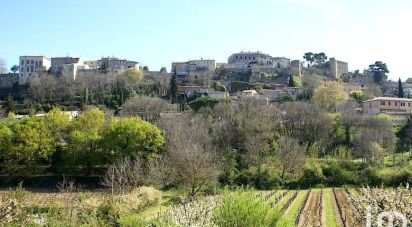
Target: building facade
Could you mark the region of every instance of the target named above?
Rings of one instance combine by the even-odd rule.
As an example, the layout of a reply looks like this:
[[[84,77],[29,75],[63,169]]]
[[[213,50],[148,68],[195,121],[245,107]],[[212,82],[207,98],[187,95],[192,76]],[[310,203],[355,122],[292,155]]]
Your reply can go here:
[[[391,97],[378,97],[373,99],[367,100],[363,102],[363,108],[364,114],[372,115],[381,114],[379,113],[398,112],[412,112],[411,103],[412,103],[412,99],[395,98]],[[409,104],[410,109],[409,107],[408,109],[408,102]],[[404,105],[405,101],[407,103]]]
[[[343,75],[348,73],[349,72],[348,67],[348,63],[341,61],[339,61],[334,58],[330,58],[328,62],[330,75],[333,78],[339,78]]]
[[[99,67],[99,60],[87,60],[89,61],[85,61],[82,63],[90,69],[98,69]]]
[[[120,73],[128,69],[139,69],[139,63],[135,61],[131,61],[126,59],[121,59],[113,57],[108,57],[106,58],[101,58],[101,60],[99,60],[97,64],[99,69],[105,72],[118,73]]]
[[[367,90],[367,86],[366,84],[350,83],[343,83],[344,91],[348,94],[350,94],[355,91],[365,91]]]
[[[81,62],[79,57],[55,57],[51,58],[51,66],[50,70],[53,74],[58,75],[62,75],[64,66],[67,65],[73,64],[77,64],[81,63]]]
[[[382,113],[386,114],[390,116],[394,124],[400,123],[406,121],[408,117],[412,114],[412,99],[403,98],[385,97],[378,97],[373,99],[367,100],[363,102],[363,113],[366,115],[376,115]]]
[[[205,59],[201,59],[199,60],[192,60],[185,62],[173,62],[171,72],[172,74],[176,73],[177,76],[186,76],[190,74],[190,72],[203,71],[214,71],[216,68],[216,64],[215,60],[208,59],[204,60]]]
[[[283,57],[273,57],[272,59],[272,63],[274,68],[287,68],[291,66],[291,60],[287,58]]]
[[[40,75],[40,73],[47,71],[51,67],[51,63],[50,59],[44,56],[20,56],[19,61],[19,85],[24,85],[28,82],[29,78],[31,78]]]
[[[236,68],[248,68],[253,66],[251,65],[258,65],[262,66],[273,67],[273,59],[270,55],[259,52],[260,51],[254,52],[246,52],[240,51],[242,52],[232,54],[228,59],[228,63],[231,67]]]

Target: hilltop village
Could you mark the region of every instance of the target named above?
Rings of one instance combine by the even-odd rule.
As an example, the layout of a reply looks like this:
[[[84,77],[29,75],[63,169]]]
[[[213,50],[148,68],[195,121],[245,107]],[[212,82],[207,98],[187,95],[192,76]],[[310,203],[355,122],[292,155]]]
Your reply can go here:
[[[8,73],[0,74],[0,96],[5,102],[11,98],[17,102],[12,109],[19,115],[26,115],[30,113],[42,114],[46,110],[38,107],[33,109],[33,104],[45,101],[63,106],[66,110],[79,112],[87,104],[103,104],[107,107],[117,112],[129,95],[124,93],[120,99],[111,97],[107,100],[84,101],[84,90],[91,91],[97,84],[86,85],[96,80],[106,80],[117,75],[132,71],[142,76],[140,87],[135,92],[151,93],[156,96],[170,99],[170,81],[174,75],[176,79],[176,100],[171,101],[180,103],[175,112],[183,111],[189,102],[200,96],[205,96],[215,99],[230,99],[235,101],[245,97],[264,101],[268,103],[298,100],[310,100],[315,88],[324,81],[338,81],[342,86],[344,91],[350,98],[358,103],[356,110],[361,113],[372,115],[382,113],[388,114],[392,118],[394,123],[404,122],[412,111],[410,104],[412,100],[407,99],[412,95],[412,78],[404,82],[387,80],[386,74],[388,70],[386,64],[378,61],[368,66],[362,71],[356,70],[350,73],[348,63],[334,58],[328,58],[325,53],[305,53],[302,60],[292,60],[286,57],[274,57],[268,54],[260,52],[241,51],[230,55],[226,63],[218,62],[212,59],[201,59],[178,62],[172,62],[168,72],[165,66],[158,71],[152,71],[146,66],[141,66],[138,61],[114,57],[103,57],[98,60],[85,60],[79,57],[20,56],[18,65],[14,65]],[[63,98],[53,92],[55,85],[60,80],[83,86],[72,88],[72,98],[63,102]],[[2,115],[7,116],[7,111]],[[47,82],[51,83],[49,88]],[[400,95],[400,86],[402,90]]]

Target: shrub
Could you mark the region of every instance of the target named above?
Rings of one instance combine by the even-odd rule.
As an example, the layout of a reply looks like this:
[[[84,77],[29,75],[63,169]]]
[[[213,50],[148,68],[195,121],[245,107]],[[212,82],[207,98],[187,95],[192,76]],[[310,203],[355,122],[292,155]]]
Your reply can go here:
[[[247,185],[255,187],[255,188],[264,190],[271,189],[278,187],[281,182],[281,178],[277,172],[262,165],[259,172],[257,167],[253,167],[242,170],[239,174],[236,179],[236,183],[239,185]]]
[[[224,194],[221,205],[217,207],[214,211],[213,222],[218,226],[235,226],[274,226],[278,220],[280,216],[280,214],[270,207],[270,206],[259,199],[257,199],[253,192],[249,192],[242,190],[236,190],[238,191],[230,192],[226,191]]]
[[[381,185],[394,187],[398,186],[402,184],[411,183],[412,181],[412,171],[407,169],[400,170],[398,169],[381,169],[370,167],[365,170],[364,175],[365,179],[368,179],[368,184],[375,186],[381,186]]]
[[[220,99],[212,98],[205,96],[198,98],[188,103],[193,110],[197,111],[201,108],[204,107],[208,107],[212,108],[217,104],[222,101],[228,101],[225,99]]]
[[[320,164],[314,161],[310,161],[305,164],[303,172],[303,176],[301,180],[304,185],[308,186],[312,186],[323,183],[325,177],[323,174],[323,170]]]
[[[125,214],[136,213],[140,211],[146,207],[160,203],[162,197],[160,191],[155,189],[151,187],[147,187],[143,186],[135,189],[130,192],[130,193],[123,195],[115,197],[114,207],[118,212],[120,214]]]
[[[330,161],[323,166],[323,171],[325,178],[326,183],[331,186],[354,185],[360,184],[360,180],[359,171],[357,171],[357,167],[355,163],[350,164],[349,162],[344,162]]]

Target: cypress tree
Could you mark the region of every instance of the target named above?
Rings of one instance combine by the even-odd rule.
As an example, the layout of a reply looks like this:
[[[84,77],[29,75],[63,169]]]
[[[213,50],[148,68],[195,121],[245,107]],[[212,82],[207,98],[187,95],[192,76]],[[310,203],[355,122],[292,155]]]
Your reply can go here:
[[[172,104],[175,103],[176,103],[177,99],[177,78],[176,73],[174,73],[171,78],[170,83],[170,87],[169,94]]]
[[[401,80],[399,77],[398,86],[398,98],[404,98],[404,93]]]
[[[294,79],[292,75],[290,75],[288,83],[289,88],[290,87],[295,87],[296,85]]]

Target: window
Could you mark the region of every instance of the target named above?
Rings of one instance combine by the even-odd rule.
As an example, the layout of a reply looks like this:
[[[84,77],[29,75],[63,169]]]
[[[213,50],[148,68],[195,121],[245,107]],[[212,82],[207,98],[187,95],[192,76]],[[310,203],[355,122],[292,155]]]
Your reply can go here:
[[[385,106],[385,101],[381,101],[381,105],[384,106]]]
[[[255,60],[255,57],[253,57],[253,60]]]
[[[26,64],[30,64],[30,60],[28,60],[27,59]]]
[[[31,60],[31,64],[34,64],[34,60]]]
[[[411,103],[408,103],[408,107],[412,106],[411,105]]]
[[[28,65],[26,69],[28,69],[25,71],[30,72],[29,69]]]
[[[43,65],[42,64],[42,61],[39,61],[39,66]]]
[[[242,60],[242,56],[240,56],[241,61]]]
[[[395,106],[397,106],[397,102],[395,102]]]
[[[24,60],[21,60],[21,64],[24,65]]]
[[[238,59],[238,56],[236,56],[236,59]]]
[[[31,66],[31,72],[34,72],[34,68],[35,67]]]
[[[403,102],[401,102],[401,106],[405,106],[405,103]]]
[[[389,100],[388,105],[391,106],[391,102]]]

